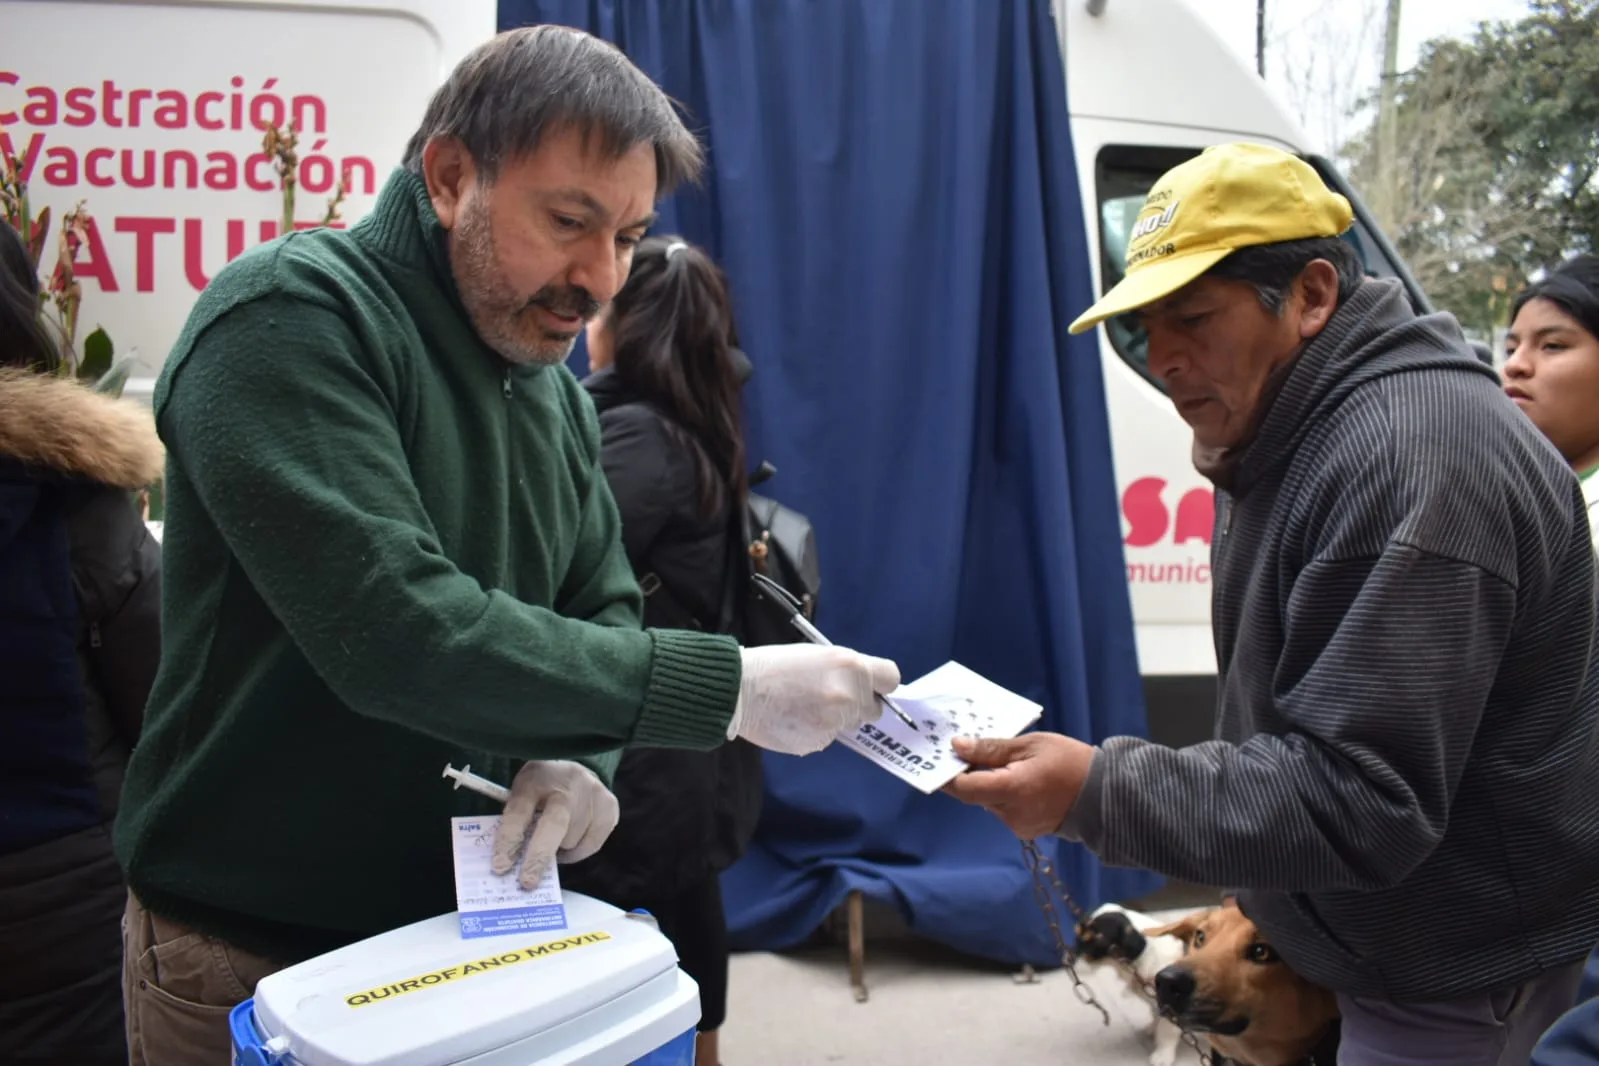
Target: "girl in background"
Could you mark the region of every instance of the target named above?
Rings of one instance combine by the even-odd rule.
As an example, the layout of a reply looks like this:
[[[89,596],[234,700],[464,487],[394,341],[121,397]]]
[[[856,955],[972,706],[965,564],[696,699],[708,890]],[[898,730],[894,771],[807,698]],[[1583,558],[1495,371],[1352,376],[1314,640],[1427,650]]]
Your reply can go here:
[[[69,1066],[125,1066],[121,920],[127,896],[110,837],[127,759],[140,734],[145,704],[159,661],[160,554],[132,495],[160,478],[164,456],[151,414],[140,405],[100,395],[54,372],[60,349],[39,318],[39,288],[34,266],[16,230],[0,222],[0,1061]]]
[[[624,546],[645,595],[644,626],[737,631],[733,553],[742,546],[742,527],[734,540],[734,522],[743,515],[748,487],[738,396],[750,366],[738,349],[729,292],[723,273],[702,250],[676,237],[659,237],[640,242],[628,281],[604,314],[588,325],[587,344],[593,373],[584,382],[600,415],[603,467],[620,511]],[[717,1032],[726,1013],[728,947],[719,876],[744,852],[758,816],[763,784],[759,751],[739,739],[711,752],[633,748],[624,753],[614,784],[622,819],[600,854],[562,869],[562,884],[626,909],[647,908],[678,951],[682,967],[700,986],[701,1008],[696,1063],[718,1066]]]
[[[1506,339],[1507,357],[1503,370],[1506,392],[1562,454],[1581,480],[1595,539],[1599,543],[1599,423],[1599,257],[1583,255],[1569,261],[1520,293],[1513,306],[1512,323]]]
[[[1581,482],[1594,542],[1599,547],[1599,408],[1599,258],[1583,255],[1569,261],[1521,292],[1513,305],[1512,323],[1506,339],[1507,359],[1503,371],[1506,391],[1571,465]],[[1599,1066],[1599,952],[1596,948],[1586,966],[1576,1005],[1555,1022],[1532,1052],[1529,1066]]]

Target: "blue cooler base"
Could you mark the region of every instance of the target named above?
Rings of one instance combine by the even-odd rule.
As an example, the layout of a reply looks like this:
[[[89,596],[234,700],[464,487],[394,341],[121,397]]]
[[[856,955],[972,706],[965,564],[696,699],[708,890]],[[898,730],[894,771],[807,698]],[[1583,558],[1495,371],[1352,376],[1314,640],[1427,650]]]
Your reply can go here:
[[[230,1012],[229,1021],[232,1038],[234,1066],[279,1066],[281,1060],[270,1057],[263,1047],[264,1037],[255,1021],[252,999],[239,1004]],[[695,1066],[697,1030],[692,1028],[662,1046],[629,1063],[617,1066]]]
[[[694,1066],[697,1030],[691,1029],[672,1041],[636,1060],[631,1066]],[[708,1066],[717,1066],[713,1063]]]
[[[280,1066],[281,1060],[269,1056],[262,1045],[265,1038],[256,1022],[256,1000],[247,999],[227,1014],[227,1024],[233,1035],[233,1066]],[[698,1029],[691,1029],[630,1063],[620,1063],[616,1066],[694,1066],[694,1037],[700,1036]]]

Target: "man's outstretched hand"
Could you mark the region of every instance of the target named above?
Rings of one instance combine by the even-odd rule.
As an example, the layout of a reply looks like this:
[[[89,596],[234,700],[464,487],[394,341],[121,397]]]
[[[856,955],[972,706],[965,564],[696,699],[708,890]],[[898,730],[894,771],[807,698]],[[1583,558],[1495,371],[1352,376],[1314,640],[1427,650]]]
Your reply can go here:
[[[1015,738],[954,739],[954,753],[972,767],[945,785],[944,790],[963,802],[983,807],[994,813],[1021,839],[1034,839],[1055,833],[1073,807],[1087,778],[1096,748],[1072,738],[1052,733],[1031,733]]]

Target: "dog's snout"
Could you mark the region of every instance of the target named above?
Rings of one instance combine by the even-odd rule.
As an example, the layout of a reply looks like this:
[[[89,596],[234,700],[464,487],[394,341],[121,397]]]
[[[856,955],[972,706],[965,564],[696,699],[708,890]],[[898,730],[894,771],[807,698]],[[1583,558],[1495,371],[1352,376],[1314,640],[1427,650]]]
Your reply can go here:
[[[1157,1003],[1163,1011],[1178,1014],[1182,1013],[1190,1004],[1196,989],[1196,982],[1192,972],[1181,966],[1174,965],[1166,967],[1157,973],[1155,980]]]

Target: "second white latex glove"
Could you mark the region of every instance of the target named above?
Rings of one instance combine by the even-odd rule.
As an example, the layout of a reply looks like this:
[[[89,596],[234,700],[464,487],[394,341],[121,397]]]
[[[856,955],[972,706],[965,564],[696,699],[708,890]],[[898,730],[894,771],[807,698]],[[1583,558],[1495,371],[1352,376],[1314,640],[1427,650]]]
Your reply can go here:
[[[492,863],[494,875],[509,873],[522,853],[519,883],[524,890],[537,886],[552,862],[573,863],[596,854],[620,820],[617,799],[591,770],[573,761],[527,762],[516,775],[497,830]]]
[[[884,709],[875,694],[890,692],[901,683],[897,666],[889,660],[867,656],[844,647],[796,643],[742,648],[743,673],[738,704],[727,736],[741,737],[762,748],[786,754],[806,755],[827,747],[836,738],[880,717]]]

